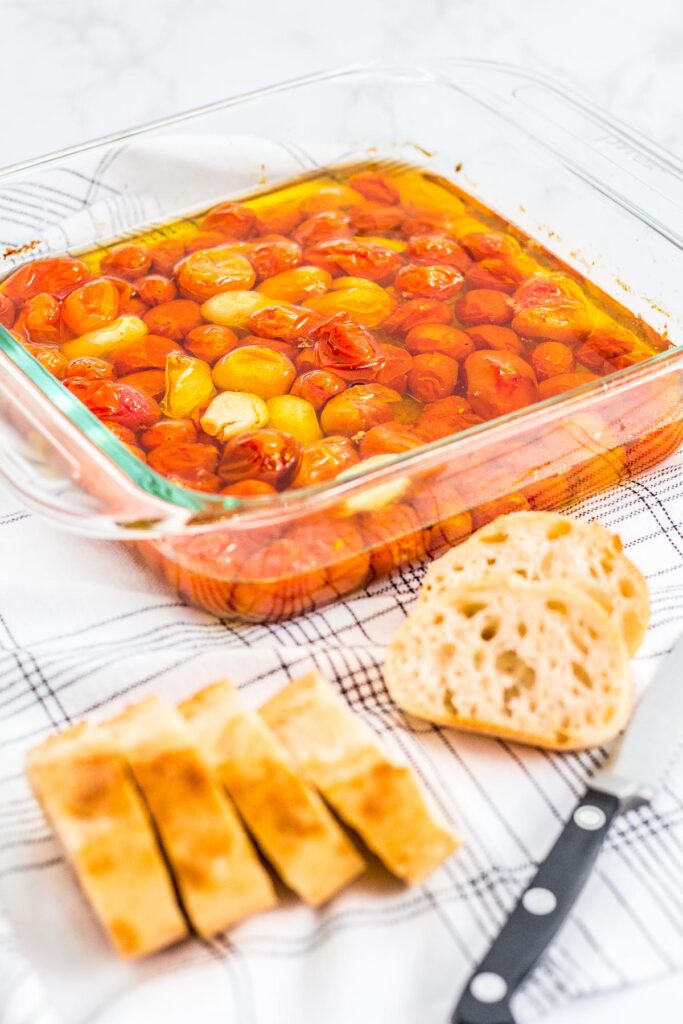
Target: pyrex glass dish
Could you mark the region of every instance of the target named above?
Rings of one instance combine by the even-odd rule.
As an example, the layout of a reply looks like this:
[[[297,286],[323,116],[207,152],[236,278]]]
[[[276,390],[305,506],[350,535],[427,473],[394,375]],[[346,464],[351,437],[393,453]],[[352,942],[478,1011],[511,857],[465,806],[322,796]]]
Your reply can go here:
[[[683,276],[682,168],[654,146],[545,81],[502,66],[455,60],[402,69],[355,69],[314,76],[239,97],[155,125],[6,170],[0,177],[2,239],[9,243],[0,264],[3,277],[20,263],[48,253],[78,252],[132,235],[229,197],[247,194],[320,167],[364,158],[406,161],[458,182],[463,189],[512,222],[674,342],[681,336]],[[663,458],[680,443],[682,358],[675,348],[567,397],[562,396],[404,455],[379,468],[363,468],[350,479],[265,498],[238,498],[200,494],[170,483],[139,462],[77,400],[64,391],[6,331],[0,330],[0,398],[6,417],[0,437],[0,472],[26,502],[80,532],[140,541],[140,550],[189,599],[219,613],[265,618],[292,614],[345,593],[403,562],[457,541],[495,512],[517,507],[555,507],[621,480]]]

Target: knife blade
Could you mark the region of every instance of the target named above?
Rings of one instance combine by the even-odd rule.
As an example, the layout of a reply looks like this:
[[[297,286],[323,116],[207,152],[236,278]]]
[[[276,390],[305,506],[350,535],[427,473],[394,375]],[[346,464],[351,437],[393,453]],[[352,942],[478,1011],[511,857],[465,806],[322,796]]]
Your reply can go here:
[[[606,762],[591,778],[590,785],[486,954],[469,979],[451,1018],[451,1024],[515,1024],[510,1005],[512,997],[557,933],[583,887],[614,816],[650,802],[683,735],[683,638],[682,634],[658,669],[653,680],[639,703],[623,736],[614,743]]]

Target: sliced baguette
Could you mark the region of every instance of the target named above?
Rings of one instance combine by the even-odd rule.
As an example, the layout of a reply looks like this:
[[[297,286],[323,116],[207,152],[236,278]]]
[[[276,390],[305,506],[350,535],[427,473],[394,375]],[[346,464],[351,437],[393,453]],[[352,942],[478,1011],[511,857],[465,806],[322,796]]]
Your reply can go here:
[[[80,883],[116,952],[123,957],[136,957],[154,952],[183,938],[187,933],[187,925],[177,903],[171,878],[164,863],[147,810],[124,761],[97,728],[84,723],[49,738],[29,753],[26,768],[31,785],[64,848]]]
[[[127,759],[135,779],[148,805],[174,876],[186,912],[195,930],[202,936],[209,937],[247,915],[274,906],[276,899],[272,884],[240,822],[236,811],[200,754],[190,732],[178,711],[157,697],[150,697],[99,727]]]
[[[458,841],[446,823],[429,807],[409,766],[396,763],[384,752],[373,732],[344,702],[317,672],[293,681],[261,707],[261,714],[296,760],[307,778],[317,788],[340,817],[354,829],[392,872],[407,882],[422,882],[458,847]]]
[[[316,906],[329,899],[364,871],[365,863],[316,790],[304,781],[287,751],[257,712],[247,709],[233,686],[226,680],[209,686],[181,704],[179,708],[205,757],[223,783],[263,853],[276,869],[284,882],[307,903]]]
[[[628,656],[622,636],[603,606],[581,589],[566,584],[491,577],[487,582],[452,584],[440,592],[438,601],[419,603],[402,624],[390,644],[384,668],[385,681],[392,697],[403,710],[429,721],[555,749],[578,749],[597,745],[614,737],[625,726],[631,707],[632,689]]]
[[[642,574],[622,552],[620,539],[597,523],[583,523],[552,512],[518,512],[499,517],[433,563],[427,572],[420,596],[422,602],[440,602],[445,591],[464,582],[474,582],[489,575],[504,576],[512,574],[532,580],[544,579],[580,585],[613,616],[622,631],[629,653],[633,655],[642,642],[649,620],[649,600],[647,584]]]

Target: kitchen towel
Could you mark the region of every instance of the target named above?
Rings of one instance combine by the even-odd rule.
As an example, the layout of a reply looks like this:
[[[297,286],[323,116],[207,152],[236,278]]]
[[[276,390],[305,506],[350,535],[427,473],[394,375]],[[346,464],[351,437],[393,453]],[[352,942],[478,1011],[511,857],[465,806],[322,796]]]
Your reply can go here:
[[[461,987],[548,849],[604,750],[562,756],[408,722],[392,705],[381,678],[385,646],[416,598],[425,567],[416,564],[333,606],[278,625],[248,625],[220,620],[183,605],[122,546],[61,533],[0,495],[0,1024],[141,1024],[148,1021],[255,1024],[415,1024],[443,1024]],[[464,847],[423,886],[404,889],[377,869],[322,910],[314,911],[285,898],[282,905],[209,942],[194,939],[138,965],[118,963],[110,952],[22,775],[23,758],[29,746],[83,716],[104,717],[153,691],[175,701],[222,675],[235,680],[249,705],[257,706],[294,674],[318,667],[393,751],[407,758],[464,841]],[[520,1023],[541,1021],[551,1008],[584,995],[635,984],[683,967],[683,759],[677,760],[652,805],[618,818],[573,914],[514,1004]],[[42,237],[38,251],[88,243],[162,214],[179,182],[167,169],[172,157],[177,175],[196,174],[198,203],[241,187],[231,170],[265,151],[248,140],[227,145],[223,154],[197,141],[189,166],[176,142],[129,145],[103,161],[85,153],[78,176],[55,171],[38,184],[2,192],[2,240],[16,245]],[[680,632],[683,606],[683,453],[646,475],[581,504],[574,511],[621,534],[627,552],[649,577],[653,621],[634,665],[639,688],[644,687]],[[266,158],[282,177],[316,163],[303,150],[270,142]],[[150,187],[132,196],[124,189],[133,161]],[[156,157],[167,167],[160,193]]]

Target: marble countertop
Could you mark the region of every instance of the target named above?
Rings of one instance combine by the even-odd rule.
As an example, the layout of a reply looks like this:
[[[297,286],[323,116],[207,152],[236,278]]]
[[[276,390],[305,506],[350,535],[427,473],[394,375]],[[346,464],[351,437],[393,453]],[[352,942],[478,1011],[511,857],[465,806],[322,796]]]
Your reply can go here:
[[[409,62],[422,57],[479,57],[517,64],[556,77],[683,157],[683,120],[680,116],[680,98],[683,93],[683,8],[678,0],[651,0],[644,6],[617,0],[439,0],[348,0],[331,6],[318,0],[191,0],[119,0],[114,4],[98,4],[90,0],[0,0],[1,81],[3,100],[0,110],[0,164],[12,163],[256,87],[323,68],[374,60]],[[547,1024],[603,1024],[606,1019],[626,1024],[667,1017],[664,1009],[683,997],[683,979],[671,976],[660,983],[606,998],[586,1000],[553,1017]]]

